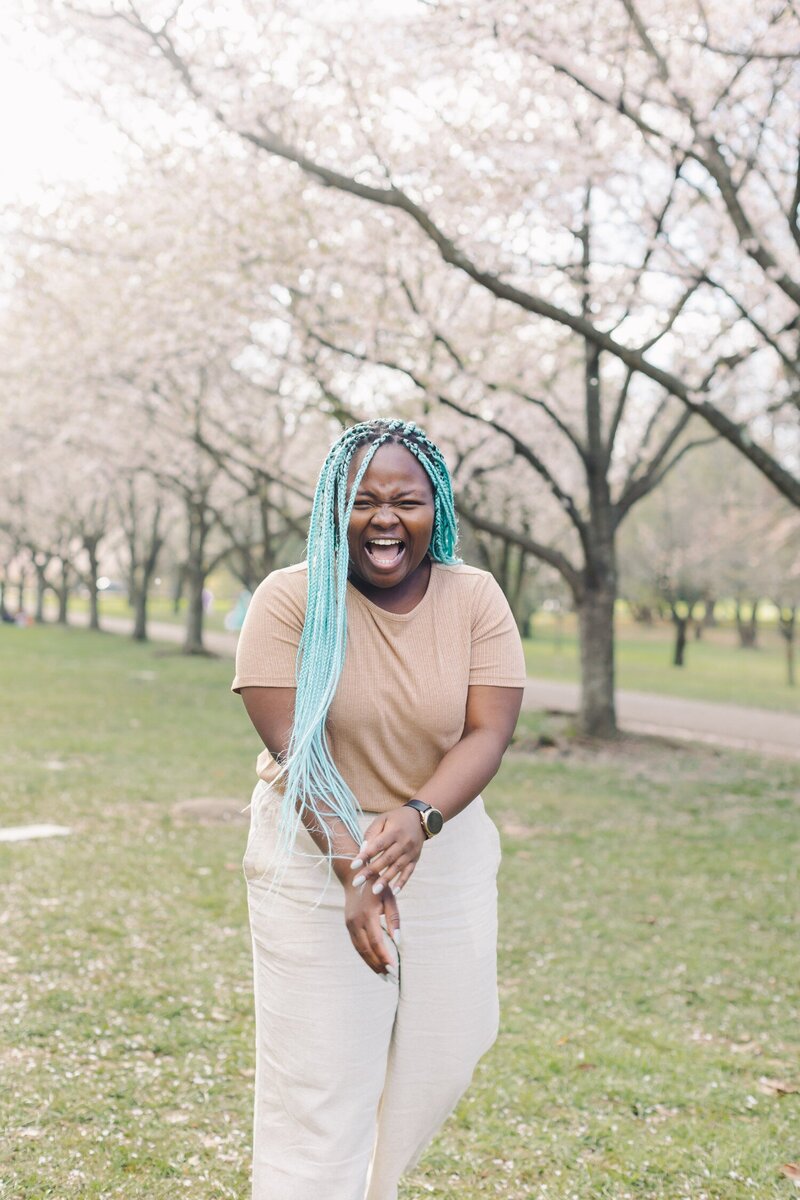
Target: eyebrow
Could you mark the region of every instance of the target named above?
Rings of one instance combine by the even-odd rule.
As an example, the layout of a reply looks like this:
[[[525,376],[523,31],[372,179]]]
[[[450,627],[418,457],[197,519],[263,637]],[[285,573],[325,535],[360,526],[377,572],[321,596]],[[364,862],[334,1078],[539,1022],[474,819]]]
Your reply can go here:
[[[393,494],[392,499],[400,499],[408,497],[413,497],[418,498],[421,492],[416,488],[408,489]],[[370,489],[360,487],[357,494],[358,496],[375,497],[377,494]]]

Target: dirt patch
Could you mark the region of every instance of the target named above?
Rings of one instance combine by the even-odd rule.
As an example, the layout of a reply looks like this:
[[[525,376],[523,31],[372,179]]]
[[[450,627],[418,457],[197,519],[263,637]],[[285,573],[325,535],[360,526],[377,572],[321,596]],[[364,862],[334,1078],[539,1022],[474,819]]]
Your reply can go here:
[[[533,755],[541,761],[554,760],[569,760],[572,764],[612,766],[627,774],[643,772],[649,777],[662,773],[665,779],[673,778],[678,765],[682,770],[693,769],[703,775],[712,762],[716,768],[726,753],[720,748],[663,736],[621,732],[614,739],[605,740],[589,738],[576,734],[573,716],[548,709],[544,715],[544,729],[518,728],[509,749],[509,755]]]
[[[194,823],[204,825],[225,824],[229,823],[246,824],[249,820],[249,810],[244,809],[241,799],[203,797],[183,800],[173,805],[171,812],[174,820],[179,824]]]

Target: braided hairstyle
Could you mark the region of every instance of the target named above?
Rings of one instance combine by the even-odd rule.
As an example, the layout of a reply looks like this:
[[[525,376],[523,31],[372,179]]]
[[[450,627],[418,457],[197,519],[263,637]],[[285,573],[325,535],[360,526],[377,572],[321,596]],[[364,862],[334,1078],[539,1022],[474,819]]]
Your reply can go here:
[[[385,443],[400,444],[410,451],[425,470],[433,488],[434,518],[429,554],[436,563],[455,564],[460,561],[455,554],[458,536],[451,477],[440,450],[415,423],[398,420],[377,419],[350,427],[334,442],[322,466],[313,501],[307,541],[308,595],[305,621],[299,645],[296,671],[297,685],[293,728],[282,773],[284,786],[279,823],[281,848],[288,857],[304,814],[312,813],[314,823],[328,835],[330,861],[331,840],[326,818],[317,801],[323,800],[328,814],[340,819],[358,845],[363,840],[357,819],[361,811],[358,801],[333,763],[325,732],[326,719],[343,670],[347,635],[346,592],[349,564],[347,530],[358,487],[377,449]],[[364,445],[368,448],[348,492],[348,476],[353,457]]]

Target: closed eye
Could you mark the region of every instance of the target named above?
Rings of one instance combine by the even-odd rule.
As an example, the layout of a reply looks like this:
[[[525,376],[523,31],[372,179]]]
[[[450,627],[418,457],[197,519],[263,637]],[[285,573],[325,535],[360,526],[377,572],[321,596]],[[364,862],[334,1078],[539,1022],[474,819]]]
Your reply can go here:
[[[403,501],[388,502],[390,507],[405,508],[419,507],[424,502],[417,500],[405,500]],[[374,506],[376,502],[363,498],[357,498],[354,503],[354,508],[365,508]]]

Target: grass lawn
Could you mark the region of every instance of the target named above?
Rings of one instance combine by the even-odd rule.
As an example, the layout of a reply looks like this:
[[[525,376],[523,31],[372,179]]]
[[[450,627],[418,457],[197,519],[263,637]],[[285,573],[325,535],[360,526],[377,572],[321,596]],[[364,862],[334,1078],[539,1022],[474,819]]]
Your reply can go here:
[[[151,596],[148,601],[148,620],[185,627],[187,618],[187,602],[185,598],[180,600],[177,613],[172,599],[165,596]],[[132,621],[133,614],[125,596],[118,593],[102,594],[99,599],[100,620],[101,624],[104,616],[125,618]],[[233,606],[233,602],[215,599],[209,612],[204,615],[204,629],[221,631],[225,629],[224,618]],[[82,596],[71,596],[69,604],[69,614],[88,614],[89,610],[88,598]],[[57,614],[57,608],[52,596],[48,596],[45,608],[46,619],[55,621]]]
[[[735,630],[727,625],[704,631],[702,640],[689,639],[686,650],[685,665],[681,668],[672,667],[673,632],[671,626],[661,624],[649,629],[618,616],[616,649],[617,685],[622,688],[716,702],[739,704],[800,713],[800,686],[791,687],[787,685],[784,642],[773,625],[761,628],[758,648],[744,650],[740,648]],[[557,621],[544,615],[535,626],[535,636],[524,642],[528,674],[544,678],[578,681],[579,677],[579,658],[574,616],[570,615]],[[800,662],[797,672],[800,681]]]
[[[561,725],[530,714],[486,799],[506,845],[500,880],[502,1035],[478,1068],[470,1091],[401,1192],[402,1200],[478,1198],[714,1200],[781,1200],[797,1193],[780,1167],[800,1156],[800,1006],[798,971],[798,765],[634,738],[602,750],[575,742]],[[247,827],[235,822],[203,824],[177,817],[172,806],[191,797],[229,798],[246,805],[257,741],[228,686],[232,667],[75,629],[0,629],[0,679],[3,726],[0,823],[58,822],[74,829],[71,837],[0,845],[0,1027],[0,1197],[4,1200],[176,1200],[247,1200],[253,1058],[250,951],[241,860]]]
[[[754,706],[781,711],[800,712],[800,686],[790,687],[786,682],[785,645],[774,624],[762,623],[757,649],[741,650],[736,632],[731,623],[705,630],[700,641],[689,638],[684,668],[672,667],[673,629],[669,623],[658,623],[649,628],[634,622],[621,604],[617,616],[617,681],[618,687],[708,701]],[[542,612],[535,619],[535,636],[524,641],[528,674],[544,678],[573,681],[580,679],[575,614],[558,617]],[[169,598],[155,595],[149,603],[149,617],[153,621],[185,626],[186,600],[182,601],[177,615]],[[100,597],[101,623],[103,616],[131,618],[131,612],[123,595],[106,593]],[[212,611],[206,615],[204,625],[208,631],[221,631],[232,602],[223,595],[215,599]],[[71,613],[88,612],[88,600],[77,595],[70,600]],[[50,597],[47,610],[48,618],[55,620],[55,607]],[[800,680],[800,660],[796,671]]]

